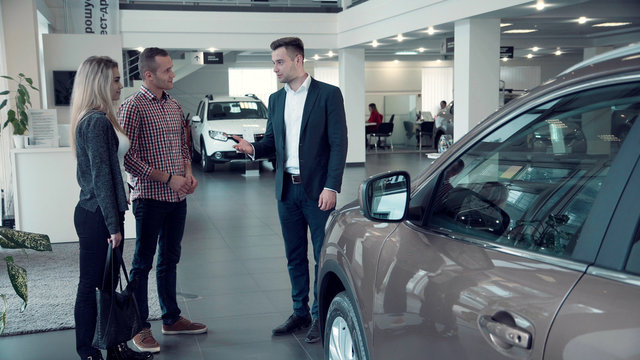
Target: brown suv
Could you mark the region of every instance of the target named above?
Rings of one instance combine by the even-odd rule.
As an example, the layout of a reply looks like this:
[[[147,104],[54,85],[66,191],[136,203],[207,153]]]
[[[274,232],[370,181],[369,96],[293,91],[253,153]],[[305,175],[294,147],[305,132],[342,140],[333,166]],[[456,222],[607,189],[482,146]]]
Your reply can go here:
[[[326,359],[640,359],[640,127],[637,120],[640,109],[640,46],[636,45],[607,53],[571,69],[500,109],[462,138],[411,183],[407,172],[397,171],[374,176],[363,183],[358,200],[333,213],[328,223],[318,276],[320,315]]]

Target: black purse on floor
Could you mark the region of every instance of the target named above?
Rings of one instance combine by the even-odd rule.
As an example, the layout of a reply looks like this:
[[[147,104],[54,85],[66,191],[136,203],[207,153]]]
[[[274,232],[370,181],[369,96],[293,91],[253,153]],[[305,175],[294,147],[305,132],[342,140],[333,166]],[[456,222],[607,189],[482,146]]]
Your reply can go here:
[[[134,294],[135,280],[130,281],[123,261],[120,247],[114,249],[109,243],[103,279],[102,288],[96,288],[97,314],[96,328],[93,341],[93,346],[102,349],[107,349],[128,341],[142,330],[142,323]],[[123,291],[122,282],[120,275],[120,269],[122,269],[127,285]],[[116,291],[119,284],[120,292]]]

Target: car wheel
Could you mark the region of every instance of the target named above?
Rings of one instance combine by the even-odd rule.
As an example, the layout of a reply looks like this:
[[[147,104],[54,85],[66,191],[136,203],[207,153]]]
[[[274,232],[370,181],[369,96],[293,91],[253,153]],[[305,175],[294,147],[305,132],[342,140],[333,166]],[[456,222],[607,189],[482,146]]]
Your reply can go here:
[[[214,163],[207,154],[205,145],[203,141],[201,141],[201,165],[204,172],[209,172],[214,171]]]
[[[355,312],[355,308],[351,301],[344,291],[336,296],[332,301],[329,308],[324,335],[324,345],[325,359],[334,360],[355,359],[364,360],[368,360],[364,339],[363,331]]]

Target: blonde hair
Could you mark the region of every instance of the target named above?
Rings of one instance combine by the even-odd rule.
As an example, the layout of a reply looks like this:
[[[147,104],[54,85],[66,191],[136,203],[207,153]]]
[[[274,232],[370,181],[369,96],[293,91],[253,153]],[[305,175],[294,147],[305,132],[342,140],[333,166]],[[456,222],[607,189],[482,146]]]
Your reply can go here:
[[[71,144],[73,152],[75,153],[75,140],[76,130],[78,125],[89,111],[94,110],[104,112],[111,123],[116,130],[124,134],[124,130],[118,122],[116,114],[116,102],[111,99],[111,85],[113,81],[113,69],[118,67],[118,63],[109,57],[105,56],[91,56],[84,61],[79,67],[75,77],[71,99],[71,120],[70,124],[71,132]]]

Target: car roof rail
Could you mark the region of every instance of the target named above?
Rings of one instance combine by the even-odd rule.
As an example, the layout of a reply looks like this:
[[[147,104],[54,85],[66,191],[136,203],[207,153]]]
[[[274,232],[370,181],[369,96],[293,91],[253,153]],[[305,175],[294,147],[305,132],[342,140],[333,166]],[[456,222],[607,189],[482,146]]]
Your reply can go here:
[[[244,95],[244,96],[253,98],[257,100],[259,100],[259,99],[255,94],[251,93],[248,93]]]
[[[609,60],[616,58],[640,53],[640,43],[633,43],[626,46],[622,47],[594,56],[583,61],[567,69],[559,74],[559,76],[566,74],[591,65]]]
[[[211,101],[212,99],[213,101],[213,96],[212,94],[209,94],[205,95],[206,98]]]

